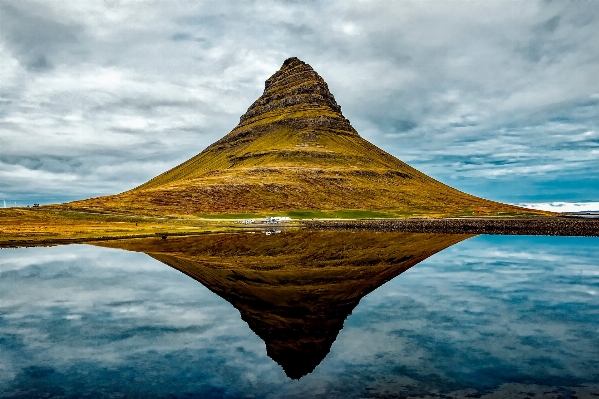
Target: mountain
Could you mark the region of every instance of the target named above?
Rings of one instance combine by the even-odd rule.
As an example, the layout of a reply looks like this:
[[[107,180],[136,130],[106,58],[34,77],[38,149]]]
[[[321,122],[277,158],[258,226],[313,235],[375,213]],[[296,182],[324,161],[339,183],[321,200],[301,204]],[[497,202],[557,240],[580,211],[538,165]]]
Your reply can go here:
[[[231,132],[189,160],[129,191],[117,195],[74,202],[67,206],[75,208],[115,210],[121,212],[180,215],[185,214],[246,213],[281,212],[299,210],[363,210],[388,212],[392,214],[485,214],[501,212],[516,213],[528,212],[542,214],[546,212],[529,210],[486,200],[463,193],[429,177],[375,146],[360,136],[345,117],[323,78],[306,63],[296,58],[288,58],[276,73],[266,80],[264,92],[249,108]]]
[[[428,257],[471,236],[462,235],[401,233],[343,232],[297,230],[269,236],[262,234],[224,234],[162,239],[136,239],[98,242],[96,245],[144,253],[188,275],[233,305],[253,332],[265,342],[267,354],[283,368],[288,377],[298,379],[314,370],[328,354],[346,319],[364,296]]]

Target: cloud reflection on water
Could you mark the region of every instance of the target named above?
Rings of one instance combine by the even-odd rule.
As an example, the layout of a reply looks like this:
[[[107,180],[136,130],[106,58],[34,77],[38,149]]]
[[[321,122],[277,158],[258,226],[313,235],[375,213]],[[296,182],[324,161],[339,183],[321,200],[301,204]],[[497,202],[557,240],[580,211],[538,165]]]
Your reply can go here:
[[[415,391],[422,389],[423,380],[436,387],[444,386],[447,391],[469,388],[485,391],[505,383],[532,383],[549,386],[599,381],[599,348],[596,343],[599,325],[596,315],[599,299],[594,293],[599,285],[599,277],[589,277],[590,272],[597,271],[596,259],[599,242],[590,238],[481,236],[450,248],[418,265],[365,298],[348,321],[336,347],[360,347],[349,360],[355,366],[366,368],[374,364],[388,364],[388,374],[401,374],[412,378]],[[369,339],[360,335],[361,329],[372,324]],[[344,339],[350,340],[353,333],[358,344],[342,343]]]
[[[251,332],[233,307],[188,277],[142,254],[87,246],[1,250],[1,257],[0,385],[5,387],[1,397],[26,397],[43,391],[55,396],[72,397],[87,391],[95,396],[136,397],[194,397],[264,397],[275,396],[383,397],[400,392],[405,396],[435,392],[457,397],[476,391],[491,395],[517,387],[535,390],[545,386],[565,386],[599,382],[599,349],[596,343],[599,326],[596,313],[599,306],[599,274],[595,263],[599,252],[599,239],[589,238],[480,236],[460,243],[428,259],[366,296],[349,317],[327,356],[314,372],[297,381],[289,380],[278,366],[266,356],[265,344]]]

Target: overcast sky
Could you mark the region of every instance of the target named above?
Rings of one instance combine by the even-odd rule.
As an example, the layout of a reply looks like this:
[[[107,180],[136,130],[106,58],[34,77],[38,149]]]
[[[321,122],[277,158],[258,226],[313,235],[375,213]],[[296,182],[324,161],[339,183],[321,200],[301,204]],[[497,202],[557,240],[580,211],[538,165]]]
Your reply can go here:
[[[310,64],[328,83],[345,115],[364,138],[442,182],[477,195],[506,202],[599,201],[599,2],[523,2],[344,1],[308,2],[284,1],[229,2],[167,1],[0,1],[0,199],[22,203],[63,201],[125,191],[188,159],[231,130],[251,103],[262,94],[265,80],[293,55]]]

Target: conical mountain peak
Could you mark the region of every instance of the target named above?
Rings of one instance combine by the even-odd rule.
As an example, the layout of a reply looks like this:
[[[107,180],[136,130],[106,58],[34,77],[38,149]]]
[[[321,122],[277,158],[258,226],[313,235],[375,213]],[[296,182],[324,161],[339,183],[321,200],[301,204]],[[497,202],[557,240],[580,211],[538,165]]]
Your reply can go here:
[[[270,78],[265,81],[265,91],[277,81],[283,75],[295,72],[304,71],[302,72],[311,71],[315,73],[311,66],[303,61],[295,57],[290,57],[284,61],[279,71],[275,72]]]
[[[284,61],[280,69],[266,80],[263,93],[250,107],[233,130],[195,156],[134,189],[114,196],[95,198],[67,205],[81,209],[102,209],[124,212],[184,215],[197,214],[286,212],[300,210],[352,210],[381,211],[391,215],[448,215],[469,212],[480,214],[517,213],[523,209],[478,198],[448,187],[413,168],[362,138],[343,115],[325,80],[307,63],[293,57]]]
[[[303,106],[307,108],[317,109],[321,107],[327,107],[329,111],[334,113],[341,117],[341,108],[336,101],[323,78],[308,64],[295,57],[286,59],[281,68],[265,82],[265,88],[262,96],[252,104],[248,110],[240,119],[240,126],[246,121],[274,111],[292,107]]]

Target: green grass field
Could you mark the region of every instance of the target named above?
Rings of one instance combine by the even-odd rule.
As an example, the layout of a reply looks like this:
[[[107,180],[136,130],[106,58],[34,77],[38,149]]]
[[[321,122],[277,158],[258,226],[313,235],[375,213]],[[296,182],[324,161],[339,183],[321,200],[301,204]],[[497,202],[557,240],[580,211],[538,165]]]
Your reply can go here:
[[[429,215],[403,211],[391,211],[384,212],[360,210],[333,210],[329,211],[317,210],[295,210],[291,211],[281,211],[266,213],[224,213],[206,214],[202,213],[193,215],[199,219],[220,220],[227,220],[262,219],[271,216],[289,216],[292,220],[315,219],[383,219],[394,218],[427,217]],[[477,217],[481,216],[486,217],[539,217],[539,214],[526,212],[500,212],[480,214],[474,211],[466,210],[445,216],[450,217]]]
[[[319,210],[294,210],[290,211],[282,211],[267,213],[233,213],[211,214],[200,213],[193,216],[203,219],[223,219],[230,220],[253,219],[258,219],[265,218],[269,216],[287,216],[293,219],[359,219],[382,218],[392,218],[413,216],[414,212],[397,212],[393,211],[385,212],[358,210],[333,210],[329,211]]]

